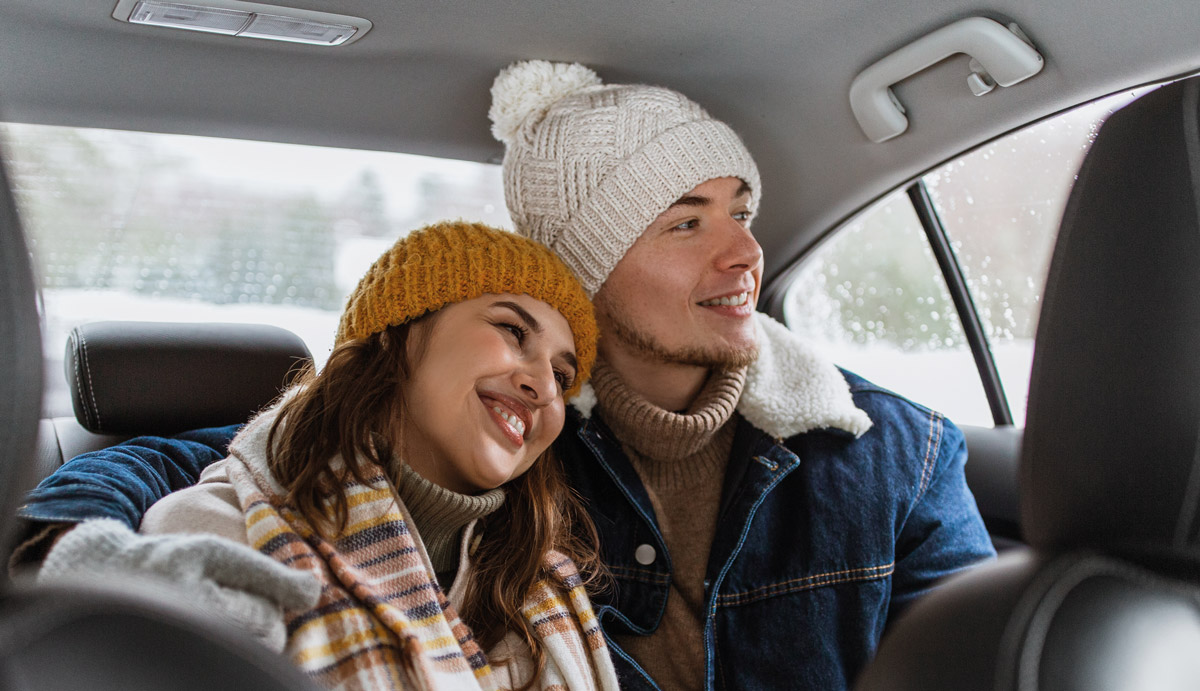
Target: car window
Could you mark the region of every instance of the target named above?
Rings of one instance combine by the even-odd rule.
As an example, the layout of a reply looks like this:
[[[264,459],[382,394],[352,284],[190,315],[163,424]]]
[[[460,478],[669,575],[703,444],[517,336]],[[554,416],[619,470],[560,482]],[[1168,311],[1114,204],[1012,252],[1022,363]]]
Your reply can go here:
[[[897,190],[842,227],[806,259],[787,291],[784,306],[785,321],[791,329],[804,336],[838,364],[877,383],[943,411],[954,411],[957,419],[979,420],[991,425],[987,404],[963,329],[920,222],[904,190]]]
[[[320,365],[329,353],[344,300],[371,262],[400,236],[424,224],[445,218],[463,218],[511,228],[504,202],[499,166],[399,154],[196,137],[3,123],[0,130],[18,204],[34,256],[44,314],[47,378],[46,415],[70,415],[70,402],[61,376],[64,346],[70,330],[82,322],[101,320],[264,322],[290,329],[304,339]]]
[[[986,366],[981,376],[980,355],[994,368],[1002,392],[995,392],[1015,424],[1023,426],[1034,340],[1041,297],[1061,215],[1083,157],[1105,118],[1145,89],[1118,94],[1049,118],[996,140],[947,163],[878,201],[835,231],[796,268],[784,299],[784,317],[789,327],[814,341],[840,364],[880,384],[944,412],[960,423],[989,426],[998,421],[996,405],[989,405]],[[931,247],[930,238],[943,238],[962,277],[967,304],[978,319],[983,353],[975,353],[951,296],[954,280],[948,283]],[[928,198],[931,221],[923,224],[914,205]]]
[[[1015,423],[1023,424],[1040,302],[1059,223],[1077,171],[1103,120],[1112,112],[1114,101],[1106,99],[1051,118],[983,147],[937,169],[923,178],[959,261],[1002,380]],[[1121,106],[1129,100],[1121,94],[1114,103]]]

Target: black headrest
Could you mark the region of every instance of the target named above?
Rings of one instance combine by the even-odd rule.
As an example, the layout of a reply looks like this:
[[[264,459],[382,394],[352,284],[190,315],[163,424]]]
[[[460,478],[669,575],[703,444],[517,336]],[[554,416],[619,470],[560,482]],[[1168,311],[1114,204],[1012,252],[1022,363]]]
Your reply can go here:
[[[1191,79],[1153,91],[1113,115],[1102,128],[1081,169],[1066,209],[1049,275],[1036,341],[1021,471],[1022,522],[1026,537],[1033,546],[1057,549],[1078,546],[1098,547],[1130,557],[1200,564],[1200,211],[1200,129],[1198,125],[1199,81]]]
[[[65,367],[77,421],[91,432],[110,434],[169,434],[191,429],[244,422],[286,388],[302,363],[312,358],[301,338],[282,328],[253,324],[214,324],[127,322],[94,322],[74,328],[67,343]]]

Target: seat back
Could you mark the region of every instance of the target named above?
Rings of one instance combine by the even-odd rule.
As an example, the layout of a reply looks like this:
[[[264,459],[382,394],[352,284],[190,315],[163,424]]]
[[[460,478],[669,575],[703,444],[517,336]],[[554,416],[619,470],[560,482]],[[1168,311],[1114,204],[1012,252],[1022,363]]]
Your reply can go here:
[[[1076,188],[1068,202],[1047,283],[1033,366],[1021,475],[1022,525],[1029,543],[1048,551],[1087,546],[1136,560],[1159,560],[1200,569],[1200,367],[1200,184],[1199,81],[1194,78],[1153,91],[1108,119],[1080,171]]]
[[[0,165],[0,485],[0,546],[8,547],[15,536],[16,522],[10,518],[25,491],[31,486],[35,470],[29,459],[33,457],[34,437],[41,400],[42,384],[40,324],[36,307],[36,291],[27,247],[18,221],[16,208],[4,167]],[[0,593],[7,582],[7,574],[0,570]]]
[[[1200,688],[1200,428],[1200,218],[1200,77],[1154,90],[1112,116],[1102,128],[1083,164],[1065,211],[1050,270],[1037,337],[1020,471],[1021,523],[1032,549],[1006,554],[999,561],[951,579],[900,618],[857,684],[859,691],[969,689],[996,691],[1083,690],[1088,689],[1177,691]]]

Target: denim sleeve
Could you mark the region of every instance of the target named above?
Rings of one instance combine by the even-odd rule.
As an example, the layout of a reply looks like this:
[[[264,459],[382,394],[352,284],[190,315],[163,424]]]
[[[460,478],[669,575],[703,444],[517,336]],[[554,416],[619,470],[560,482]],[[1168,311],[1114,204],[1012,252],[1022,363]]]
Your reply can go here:
[[[966,484],[965,469],[967,450],[963,435],[953,423],[942,418],[942,436],[930,472],[923,492],[919,490],[918,497],[899,534],[896,546],[896,563],[892,581],[892,598],[888,616],[889,623],[907,606],[934,587],[938,580],[978,562],[995,557],[995,552],[972,493]]]
[[[80,455],[68,461],[27,494],[25,502],[18,510],[18,516],[33,524],[56,522],[78,522],[92,518],[115,518],[136,531],[144,514],[153,503],[169,493],[195,484],[205,467],[226,456],[229,444],[241,425],[231,425],[187,432],[171,438],[153,437],[138,437],[113,447]]]

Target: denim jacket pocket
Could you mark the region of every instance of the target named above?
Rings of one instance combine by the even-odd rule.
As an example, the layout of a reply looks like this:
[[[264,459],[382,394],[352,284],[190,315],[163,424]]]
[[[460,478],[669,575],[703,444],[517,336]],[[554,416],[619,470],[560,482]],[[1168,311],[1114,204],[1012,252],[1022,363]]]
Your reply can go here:
[[[772,664],[753,664],[749,655],[714,654],[714,688],[746,690],[788,688],[821,689],[850,689],[855,674],[870,658],[885,625],[894,564],[890,562],[833,568],[826,566],[806,574],[764,583],[756,587],[717,593],[713,613],[713,651],[745,650],[745,642],[753,642],[755,659],[772,659]]]
[[[842,584],[876,580],[890,577],[895,567],[894,561],[889,563],[833,570],[792,578],[745,590],[718,594],[716,601],[717,607],[725,607],[743,605],[770,598],[813,589]]]

